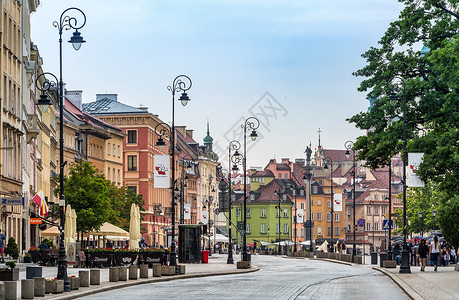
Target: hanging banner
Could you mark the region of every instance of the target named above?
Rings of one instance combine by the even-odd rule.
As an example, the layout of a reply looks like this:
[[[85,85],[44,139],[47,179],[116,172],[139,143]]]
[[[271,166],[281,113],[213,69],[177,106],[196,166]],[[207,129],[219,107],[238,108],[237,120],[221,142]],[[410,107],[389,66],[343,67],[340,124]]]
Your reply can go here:
[[[412,187],[424,187],[424,182],[417,176],[417,172],[421,163],[422,163],[424,153],[408,153],[408,173],[407,186]]]
[[[208,224],[208,211],[202,211],[202,223],[204,224]]]
[[[333,210],[339,212],[341,212],[343,208],[342,205],[342,194],[334,194],[334,206]]]
[[[303,223],[304,221],[304,210],[302,209],[297,209],[297,214],[296,223]]]
[[[184,213],[183,211],[184,216],[184,220],[190,220],[191,218],[191,204],[184,204]]]
[[[154,188],[170,188],[170,156],[168,155],[154,155]]]

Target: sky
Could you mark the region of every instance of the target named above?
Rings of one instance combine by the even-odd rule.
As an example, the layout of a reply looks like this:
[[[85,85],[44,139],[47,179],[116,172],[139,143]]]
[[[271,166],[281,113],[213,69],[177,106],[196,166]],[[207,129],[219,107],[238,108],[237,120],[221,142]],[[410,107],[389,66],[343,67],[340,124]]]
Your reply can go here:
[[[261,121],[257,131],[259,138],[254,142],[247,140],[247,167],[265,167],[270,159],[305,158],[304,149],[311,143],[313,150],[317,147],[320,127],[321,145],[327,149],[344,149],[344,143],[364,134],[345,119],[368,109],[366,94],[356,91],[362,78],[353,77],[351,73],[365,66],[365,61],[360,55],[376,44],[391,22],[396,20],[403,6],[395,0],[330,0],[326,1],[306,0],[111,0],[40,0],[41,4],[31,18],[32,41],[37,45],[44,62],[43,70],[59,75],[59,55],[58,30],[52,25],[67,8],[76,6],[86,14],[86,24],[80,31],[86,41],[79,51],[74,51],[69,43],[63,44],[63,79],[68,90],[83,90],[83,103],[95,101],[96,94],[107,93],[118,94],[118,101],[136,107],[145,106],[164,121],[170,123],[172,118],[172,94],[167,88],[178,75],[185,74],[191,78],[192,86],[188,93],[191,100],[186,107],[181,106],[176,94],[175,123],[194,130],[194,139],[201,143],[206,134],[206,122],[210,122],[210,133],[214,140],[214,150],[226,163],[228,143],[235,139],[242,143],[242,126],[251,115],[256,117]],[[70,40],[73,31],[64,31],[63,42]],[[81,22],[80,14],[71,14]]]

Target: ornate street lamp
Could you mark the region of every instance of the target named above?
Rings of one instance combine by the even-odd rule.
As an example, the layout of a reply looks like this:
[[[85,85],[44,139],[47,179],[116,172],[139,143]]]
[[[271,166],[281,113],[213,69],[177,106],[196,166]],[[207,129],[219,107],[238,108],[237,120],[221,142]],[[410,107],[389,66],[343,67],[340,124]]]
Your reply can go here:
[[[247,164],[246,160],[247,156],[247,149],[246,145],[247,135],[247,130],[251,130],[250,138],[255,141],[258,136],[256,132],[260,124],[259,120],[255,117],[248,117],[245,121],[241,128],[243,129],[244,135],[243,146],[244,144],[244,152],[242,161],[243,165],[244,178],[244,182],[243,211],[244,214],[243,223],[244,228],[243,233],[243,242],[242,257],[242,261],[249,261],[247,253],[247,243],[246,239],[247,223],[246,209],[247,197]]]
[[[275,190],[274,193],[278,195],[278,206],[274,207],[277,209],[278,219],[278,254],[281,255],[281,196],[284,197],[286,191],[280,191]]]
[[[418,212],[419,219],[420,231],[421,237],[423,236],[422,229],[422,222],[423,212],[421,211]]]
[[[403,151],[402,156],[403,168],[402,170],[403,174],[403,178],[402,182],[403,186],[403,233],[404,237],[401,254],[402,255],[399,273],[411,273],[409,259],[410,252],[408,248],[407,239],[407,211],[406,190],[407,186],[406,177],[406,167],[407,159],[406,146],[407,142],[406,133],[406,95],[405,97],[406,88],[404,79],[399,77],[395,77],[401,81],[403,88],[402,92],[403,112]],[[389,100],[393,101],[399,99],[394,90],[389,96]]]
[[[208,238],[209,236],[208,242],[208,246],[209,256],[213,256],[212,255],[210,239],[211,241],[211,225],[212,227],[211,220],[211,207],[213,202],[213,198],[211,194],[211,193],[215,193],[215,187],[211,182],[213,177],[209,176],[209,181],[210,179],[209,186],[209,193],[207,202],[208,204]],[[215,227],[214,229],[214,236],[215,234]],[[214,221],[215,223],[215,219],[214,217]]]
[[[356,247],[356,233],[355,228],[356,230],[355,211],[355,183],[356,171],[355,150],[353,149],[354,143],[351,141],[347,141],[344,146],[345,146],[346,150],[345,154],[346,158],[350,158],[350,151],[348,150],[352,150],[353,166],[353,170],[350,172],[353,177],[353,190],[352,194],[353,204],[353,244],[352,257],[351,261],[355,263]]]
[[[228,253],[227,264],[234,264],[233,254],[232,239],[232,201],[231,178],[231,172],[228,172],[228,190],[229,212],[229,238]],[[232,168],[233,174],[237,174],[238,170],[237,163],[240,163],[241,157],[238,151],[241,147],[240,143],[236,140],[232,140],[227,147],[229,156],[228,161],[229,168],[233,162],[233,166]],[[235,153],[232,155],[232,151]]]
[[[331,199],[330,203],[331,203],[330,209],[331,219],[331,232],[330,237],[331,235],[331,240],[330,242],[333,248],[333,227],[334,203],[333,183],[332,175],[333,173],[333,161],[330,157],[326,157],[324,158],[325,164],[324,169],[328,169],[328,165],[330,165],[330,183]]]
[[[65,164],[64,159],[64,132],[63,128],[64,118],[64,87],[62,71],[63,67],[62,66],[62,34],[64,29],[66,30],[75,29],[73,35],[69,41],[73,46],[75,50],[80,50],[81,44],[85,42],[78,30],[82,28],[86,22],[86,17],[82,10],[73,7],[64,10],[60,17],[59,21],[54,21],[52,25],[58,29],[59,37],[59,74],[58,89],[60,126],[59,127],[59,162],[60,166],[59,187],[60,226],[59,248],[58,269],[57,278],[64,281],[64,291],[69,292],[70,290],[70,284],[67,273],[67,261],[64,243],[64,236],[65,220],[64,209],[65,205],[64,188],[64,168]],[[46,97],[51,87],[55,86],[55,82],[46,81],[40,89],[42,93],[39,100],[37,101],[37,105],[50,105],[53,103]],[[76,17],[70,17],[66,14],[69,12],[75,12],[81,14],[82,21],[80,24]],[[41,76],[50,75],[57,80],[56,76],[50,73],[42,73],[37,78]]]
[[[312,151],[310,147],[308,146],[305,151],[306,155],[306,165],[304,168],[305,171],[303,179],[306,187],[308,200],[309,214],[309,225],[308,223],[309,231],[309,242],[310,240],[309,249],[310,253],[311,253],[315,252],[312,241],[313,239],[313,234],[312,229],[313,225],[312,216],[312,210],[311,185],[312,171],[313,167],[311,164],[311,157]]]
[[[165,144],[163,137],[167,136],[167,127],[169,130],[169,137],[171,141],[169,146],[171,161],[171,182],[170,186],[171,192],[172,209],[171,213],[172,233],[172,237],[170,257],[170,265],[175,267],[176,274],[178,274],[178,267],[176,261],[175,227],[175,183],[176,185],[175,172],[175,92],[183,92],[179,100],[185,107],[190,100],[186,92],[192,87],[192,81],[187,75],[178,75],[173,81],[172,85],[166,88],[172,93],[172,127],[165,123],[156,124],[155,130],[160,125],[162,125],[156,145],[159,146],[164,146]]]
[[[435,209],[432,211],[433,221],[433,231],[437,230],[436,229],[435,223],[435,219],[437,214],[437,211]]]

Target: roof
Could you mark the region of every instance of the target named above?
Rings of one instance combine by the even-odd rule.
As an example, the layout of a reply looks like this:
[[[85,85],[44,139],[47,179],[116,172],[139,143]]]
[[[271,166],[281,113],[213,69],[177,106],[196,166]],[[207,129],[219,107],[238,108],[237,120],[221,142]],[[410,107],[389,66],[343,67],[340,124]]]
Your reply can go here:
[[[133,107],[108,98],[104,98],[97,101],[82,104],[83,111],[87,112],[93,115],[104,115],[125,114],[149,114],[148,110]]]
[[[350,151],[350,154],[348,159],[345,154],[346,150],[337,150],[327,149],[323,149],[323,153],[324,157],[328,157],[332,159],[333,162],[346,161],[351,161],[353,160],[352,153],[353,155],[353,151]]]
[[[274,175],[272,171],[270,170],[261,170],[263,171],[258,171],[251,175],[251,177],[274,177]]]

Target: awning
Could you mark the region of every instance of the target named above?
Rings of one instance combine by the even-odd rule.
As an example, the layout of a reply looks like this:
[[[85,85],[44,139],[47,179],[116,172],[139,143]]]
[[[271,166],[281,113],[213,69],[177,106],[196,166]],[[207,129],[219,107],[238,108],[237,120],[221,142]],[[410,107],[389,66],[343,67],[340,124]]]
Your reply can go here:
[[[129,237],[129,232],[126,231],[110,223],[106,222],[100,227],[101,228],[97,231],[92,232],[88,233],[91,235],[106,236],[118,236]]]
[[[58,227],[54,226],[42,231],[41,232],[41,236],[48,236],[46,237],[58,236],[60,235],[60,231],[59,233]]]

